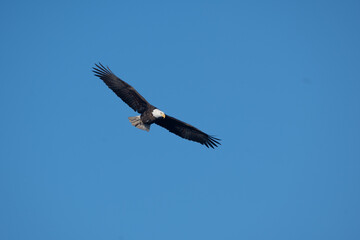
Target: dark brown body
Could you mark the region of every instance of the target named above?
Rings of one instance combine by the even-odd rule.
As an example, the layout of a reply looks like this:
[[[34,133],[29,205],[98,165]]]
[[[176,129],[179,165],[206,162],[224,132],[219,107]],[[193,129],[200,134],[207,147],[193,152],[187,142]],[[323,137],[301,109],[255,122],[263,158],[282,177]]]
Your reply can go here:
[[[154,123],[156,119],[153,115],[152,113],[155,108],[154,106],[150,105],[148,109],[140,115],[140,118],[143,123],[146,124],[150,125],[150,124]]]

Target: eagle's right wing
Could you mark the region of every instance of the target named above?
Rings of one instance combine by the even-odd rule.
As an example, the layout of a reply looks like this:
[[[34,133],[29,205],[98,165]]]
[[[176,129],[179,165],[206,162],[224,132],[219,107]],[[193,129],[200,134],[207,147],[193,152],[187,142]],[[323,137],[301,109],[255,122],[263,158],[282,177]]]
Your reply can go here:
[[[146,101],[144,97],[139,94],[134,88],[116,76],[108,67],[104,67],[100,62],[99,65],[95,63],[96,67],[93,67],[93,71],[97,77],[103,80],[106,85],[119,97],[135,111],[141,113],[143,113],[148,108],[150,104]]]

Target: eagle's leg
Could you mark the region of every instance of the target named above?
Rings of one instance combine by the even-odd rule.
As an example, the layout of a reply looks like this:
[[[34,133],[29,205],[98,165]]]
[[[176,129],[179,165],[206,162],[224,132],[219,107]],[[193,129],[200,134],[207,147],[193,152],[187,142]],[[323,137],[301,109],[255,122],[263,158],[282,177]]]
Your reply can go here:
[[[132,117],[128,117],[128,118],[132,125],[138,128],[143,130],[148,131],[150,130],[150,125],[148,124],[144,124],[141,120],[140,115],[138,116]]]

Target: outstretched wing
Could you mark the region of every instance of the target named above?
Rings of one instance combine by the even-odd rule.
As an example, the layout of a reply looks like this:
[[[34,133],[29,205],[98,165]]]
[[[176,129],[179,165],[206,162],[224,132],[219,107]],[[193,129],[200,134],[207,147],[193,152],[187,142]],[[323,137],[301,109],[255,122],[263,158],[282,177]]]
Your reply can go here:
[[[155,122],[158,125],[165,128],[171,132],[181,137],[189,140],[194,141],[211,148],[217,147],[217,145],[221,145],[220,140],[220,139],[211,136],[188,124],[170,116],[166,115],[166,117],[157,119]]]
[[[142,113],[147,109],[150,104],[131,86],[116,76],[108,67],[104,67],[100,62],[99,65],[95,63],[96,67],[93,67],[93,71],[97,77],[104,81],[105,84],[119,97],[135,111]]]

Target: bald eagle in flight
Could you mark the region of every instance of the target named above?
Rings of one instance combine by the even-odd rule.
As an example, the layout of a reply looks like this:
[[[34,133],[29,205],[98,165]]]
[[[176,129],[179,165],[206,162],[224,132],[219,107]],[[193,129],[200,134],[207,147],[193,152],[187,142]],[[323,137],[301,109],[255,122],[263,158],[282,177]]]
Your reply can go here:
[[[150,126],[154,123],[183,138],[200,143],[200,144],[213,148],[220,144],[220,139],[211,136],[188,124],[168,115],[163,112],[146,101],[144,97],[139,94],[133,87],[116,76],[108,67],[104,67],[100,62],[93,69],[95,76],[99,77],[111,90],[135,111],[141,114],[141,115],[133,117],[129,117],[129,120],[133,126],[146,131],[150,131]]]

